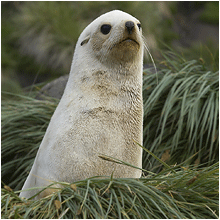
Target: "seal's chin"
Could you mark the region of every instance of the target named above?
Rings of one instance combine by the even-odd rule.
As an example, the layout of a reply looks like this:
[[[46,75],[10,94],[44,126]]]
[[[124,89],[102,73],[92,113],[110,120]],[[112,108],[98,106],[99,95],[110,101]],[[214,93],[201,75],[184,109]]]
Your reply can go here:
[[[112,57],[107,59],[113,61],[110,63],[118,64],[122,65],[122,63],[127,66],[128,61],[133,63],[136,58],[140,55],[141,49],[140,51],[141,45],[135,38],[128,36],[121,39],[116,43],[115,43],[109,48],[107,57]]]

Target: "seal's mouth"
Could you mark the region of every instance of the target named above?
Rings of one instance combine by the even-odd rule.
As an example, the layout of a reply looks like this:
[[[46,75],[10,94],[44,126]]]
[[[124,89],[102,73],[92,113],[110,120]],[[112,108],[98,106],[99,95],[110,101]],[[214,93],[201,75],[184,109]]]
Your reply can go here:
[[[124,38],[123,40],[118,42],[118,43],[113,44],[111,48],[109,49],[111,50],[116,47],[119,46],[123,46],[121,47],[125,48],[129,47],[131,49],[130,45],[131,47],[131,45],[136,47],[140,47],[140,44],[134,39],[127,37],[129,38]]]
[[[124,42],[133,42],[139,45],[139,43],[135,40],[131,38],[127,38],[123,40],[122,39],[121,43]]]

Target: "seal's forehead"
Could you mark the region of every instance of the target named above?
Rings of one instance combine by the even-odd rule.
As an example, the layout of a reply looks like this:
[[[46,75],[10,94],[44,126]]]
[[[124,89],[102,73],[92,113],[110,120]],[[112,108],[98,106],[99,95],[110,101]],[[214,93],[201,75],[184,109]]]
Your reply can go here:
[[[118,10],[115,10],[111,11],[102,15],[95,20],[94,19],[94,23],[107,22],[114,24],[115,23],[119,23],[120,21],[124,21],[131,20],[137,22],[139,22],[136,18],[125,12]]]
[[[108,12],[104,14],[97,18],[85,28],[81,35],[82,36],[90,34],[98,27],[102,24],[107,23],[107,24],[116,25],[122,22],[123,21],[129,21],[127,20],[133,21],[137,23],[139,23],[139,20],[127,13],[119,10],[114,10],[109,12]]]

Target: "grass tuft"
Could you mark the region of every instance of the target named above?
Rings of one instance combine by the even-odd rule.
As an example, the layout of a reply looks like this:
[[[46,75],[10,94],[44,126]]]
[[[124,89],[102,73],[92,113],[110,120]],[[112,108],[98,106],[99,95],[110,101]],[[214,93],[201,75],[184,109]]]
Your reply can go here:
[[[201,64],[199,60],[195,60],[187,61],[183,58],[171,52],[164,53],[165,60],[161,63],[166,66],[156,75],[147,73],[145,70],[143,91],[144,101],[144,147],[165,161],[170,164],[180,163],[195,155],[189,162],[196,165],[197,164],[206,163],[210,165],[218,161],[219,129],[218,125],[219,115],[219,83],[219,72],[213,72],[208,70]],[[145,153],[143,164],[144,168],[150,170],[154,169],[161,165],[155,158],[150,155]],[[159,82],[157,85],[157,79]]]
[[[170,218],[177,218],[181,219],[188,218],[218,218],[218,163],[206,168],[199,169],[187,168],[176,168],[175,173],[165,170],[158,174],[140,179],[104,179],[92,178],[74,183],[74,190],[70,184],[60,183],[63,187],[59,191],[39,200],[33,201],[19,198],[17,192],[10,192],[4,189],[2,191],[2,218],[82,218],[143,218],[141,219],[149,218],[153,219]]]
[[[10,184],[10,187],[17,190],[21,188],[31,168],[38,149],[44,135],[49,122],[52,115],[57,105],[58,100],[52,99],[45,101],[39,100],[26,96],[14,95],[15,99],[11,98],[6,100],[2,100],[1,134],[2,136],[1,148],[2,160],[2,167],[1,171],[2,179],[5,184]]]

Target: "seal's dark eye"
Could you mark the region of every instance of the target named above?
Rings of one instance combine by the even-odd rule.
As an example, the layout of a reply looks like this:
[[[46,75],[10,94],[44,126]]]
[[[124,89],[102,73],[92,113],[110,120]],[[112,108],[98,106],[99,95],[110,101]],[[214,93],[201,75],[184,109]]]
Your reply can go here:
[[[137,25],[140,31],[141,28],[141,24],[140,23],[138,24]]]
[[[111,25],[105,24],[101,26],[101,32],[105,35],[106,35],[110,32],[111,28]]]

